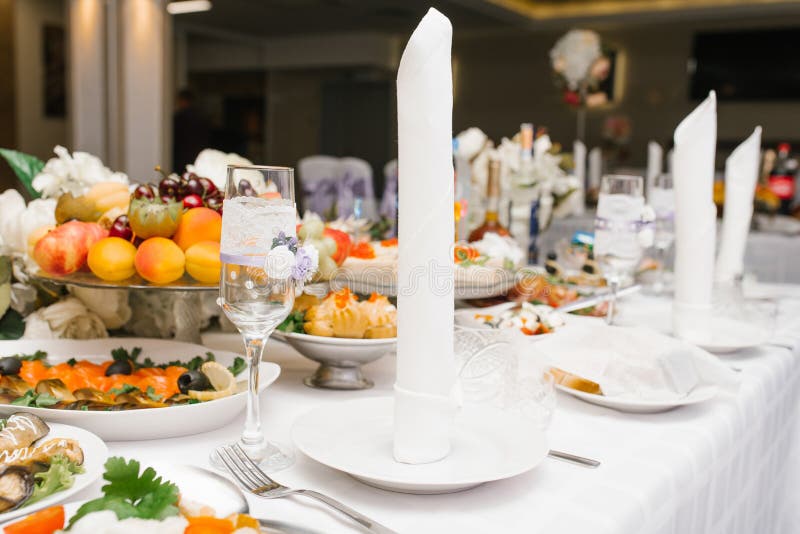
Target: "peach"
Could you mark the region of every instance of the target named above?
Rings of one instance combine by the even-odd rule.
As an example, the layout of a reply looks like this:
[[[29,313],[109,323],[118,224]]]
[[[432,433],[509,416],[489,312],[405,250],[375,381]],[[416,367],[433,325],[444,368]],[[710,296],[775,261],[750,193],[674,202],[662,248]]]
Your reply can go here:
[[[154,284],[167,284],[180,278],[184,274],[185,260],[184,253],[177,244],[168,238],[158,237],[152,237],[140,244],[135,256],[134,263],[136,271],[144,278]]]
[[[127,279],[135,274],[134,259],[136,255],[136,247],[131,243],[119,237],[107,237],[94,244],[89,250],[87,261],[89,268],[95,275],[103,280],[115,282]]]
[[[33,253],[36,243],[43,237],[56,228],[56,226],[52,225],[46,225],[33,230],[27,237],[27,252],[28,256],[33,257]]]
[[[33,251],[33,258],[42,270],[50,274],[63,275],[70,274],[80,269],[85,265],[90,247],[99,240],[107,236],[108,232],[97,224],[77,221],[70,221],[49,232],[37,241]]]
[[[215,241],[201,241],[188,248],[185,253],[186,261],[186,270],[192,277],[201,282],[206,283],[218,283],[220,278],[221,269],[220,252],[220,243]]]
[[[220,241],[222,224],[222,218],[219,213],[209,208],[203,207],[199,207],[190,209],[184,213],[179,223],[177,230],[172,238],[184,252],[194,244],[203,241]]]

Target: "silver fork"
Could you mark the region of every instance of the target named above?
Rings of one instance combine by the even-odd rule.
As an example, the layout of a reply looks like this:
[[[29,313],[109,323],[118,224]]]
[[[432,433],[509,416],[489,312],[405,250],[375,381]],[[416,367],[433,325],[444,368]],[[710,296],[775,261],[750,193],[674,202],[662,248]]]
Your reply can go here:
[[[281,498],[291,495],[303,495],[317,500],[333,508],[353,520],[369,532],[380,534],[397,534],[396,532],[380,524],[336,500],[318,492],[311,490],[289,488],[275,481],[260,469],[257,464],[252,461],[237,443],[232,446],[223,446],[216,449],[216,453],[231,474],[245,490],[257,496],[269,499]]]

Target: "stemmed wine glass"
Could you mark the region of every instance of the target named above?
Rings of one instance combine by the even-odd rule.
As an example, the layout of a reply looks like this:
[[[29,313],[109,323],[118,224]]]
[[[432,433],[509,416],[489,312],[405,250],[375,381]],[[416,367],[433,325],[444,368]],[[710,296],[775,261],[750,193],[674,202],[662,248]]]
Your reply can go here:
[[[644,209],[643,178],[639,176],[607,175],[602,178],[599,193],[595,223],[594,255],[605,276],[611,292],[606,320],[607,324],[613,324],[618,289],[623,278],[633,273],[642,256],[642,247],[639,237]]]
[[[262,465],[265,470],[275,471],[291,466],[294,458],[288,449],[267,441],[262,433],[258,399],[259,365],[269,336],[291,311],[294,303],[296,282],[285,276],[276,276],[264,270],[267,256],[276,238],[292,239],[296,232],[296,214],[293,168],[281,167],[228,165],[224,200],[220,258],[222,263],[222,271],[218,304],[243,336],[248,367],[247,404],[245,424],[239,443],[251,459]],[[254,187],[258,181],[267,192],[255,197]],[[216,462],[212,452],[212,461]]]
[[[665,285],[664,277],[666,254],[673,242],[675,237],[674,222],[675,203],[672,174],[661,174],[656,177],[652,188],[649,194],[649,204],[653,207],[656,217],[655,221],[654,244],[658,268],[655,281],[652,286],[653,293],[659,295],[664,291]]]

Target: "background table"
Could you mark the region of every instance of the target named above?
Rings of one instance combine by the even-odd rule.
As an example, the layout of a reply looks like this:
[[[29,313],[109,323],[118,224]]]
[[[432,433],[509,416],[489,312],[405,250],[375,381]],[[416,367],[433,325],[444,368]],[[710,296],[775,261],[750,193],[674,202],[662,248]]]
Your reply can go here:
[[[770,233],[753,231],[749,233],[745,256],[745,270],[747,274],[755,275],[759,281],[773,283],[800,284],[800,269],[797,264],[800,260],[800,236],[790,236],[777,233]],[[594,220],[593,214],[570,217],[560,219],[554,219],[550,227],[540,237],[540,259],[543,263],[546,254],[551,251],[556,250],[557,243],[561,240],[570,240],[575,231],[593,231]]]
[[[322,466],[299,454],[295,466],[275,475],[284,484],[321,490],[402,533],[578,533],[719,534],[800,533],[800,452],[797,447],[800,383],[800,298],[782,300],[782,324],[795,348],[762,347],[722,358],[741,369],[742,383],[737,394],[724,394],[709,402],[655,415],[626,414],[591,405],[559,392],[557,410],[548,433],[551,447],[602,460],[600,468],[591,470],[548,459],[530,473],[457,494],[424,496],[399,494],[368,487],[343,474]],[[308,389],[300,382],[315,366],[284,345],[271,341],[266,356],[284,368],[279,381],[261,394],[264,429],[270,439],[288,442],[293,419],[318,405],[349,399],[390,394],[393,379],[394,357],[386,357],[366,367],[366,372],[377,384],[371,391],[343,392]],[[224,428],[202,435],[155,441],[109,443],[111,453],[142,460],[205,464],[213,446],[236,439],[244,421],[241,415]],[[255,515],[292,522],[324,533],[359,532],[337,515],[311,501],[298,498],[269,501],[250,498]],[[640,296],[624,303],[623,310],[629,315],[651,318],[669,308],[668,302]],[[209,347],[240,350],[237,335],[211,334],[204,339]],[[99,492],[100,482],[75,498],[91,498]],[[783,288],[777,294],[800,296],[800,288]]]

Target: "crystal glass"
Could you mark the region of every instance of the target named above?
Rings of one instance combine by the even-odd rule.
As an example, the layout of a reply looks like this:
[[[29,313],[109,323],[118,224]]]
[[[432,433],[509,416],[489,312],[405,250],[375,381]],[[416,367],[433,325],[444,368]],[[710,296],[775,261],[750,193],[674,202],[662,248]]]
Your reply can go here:
[[[613,323],[618,289],[622,280],[633,274],[641,258],[643,250],[639,235],[642,225],[642,216],[644,208],[643,185],[643,178],[639,176],[607,175],[602,178],[600,188],[595,223],[594,255],[605,276],[611,292],[606,320],[609,325]]]
[[[655,179],[650,194],[649,202],[656,214],[654,238],[654,245],[658,267],[655,280],[651,289],[654,294],[659,295],[664,291],[665,286],[664,275],[667,252],[672,245],[675,237],[674,223],[675,201],[672,174],[659,174]]]
[[[229,166],[225,191],[220,258],[223,265],[218,303],[227,317],[237,328],[243,337],[248,367],[247,402],[245,425],[239,443],[251,458],[268,471],[276,471],[291,466],[293,459],[289,449],[267,441],[262,433],[258,399],[259,365],[269,336],[291,311],[294,303],[296,284],[290,278],[270,276],[264,269],[268,251],[272,248],[273,239],[281,233],[291,237],[296,235],[296,214],[293,169],[284,167],[248,166]],[[267,192],[254,197],[253,187],[258,181]]]

